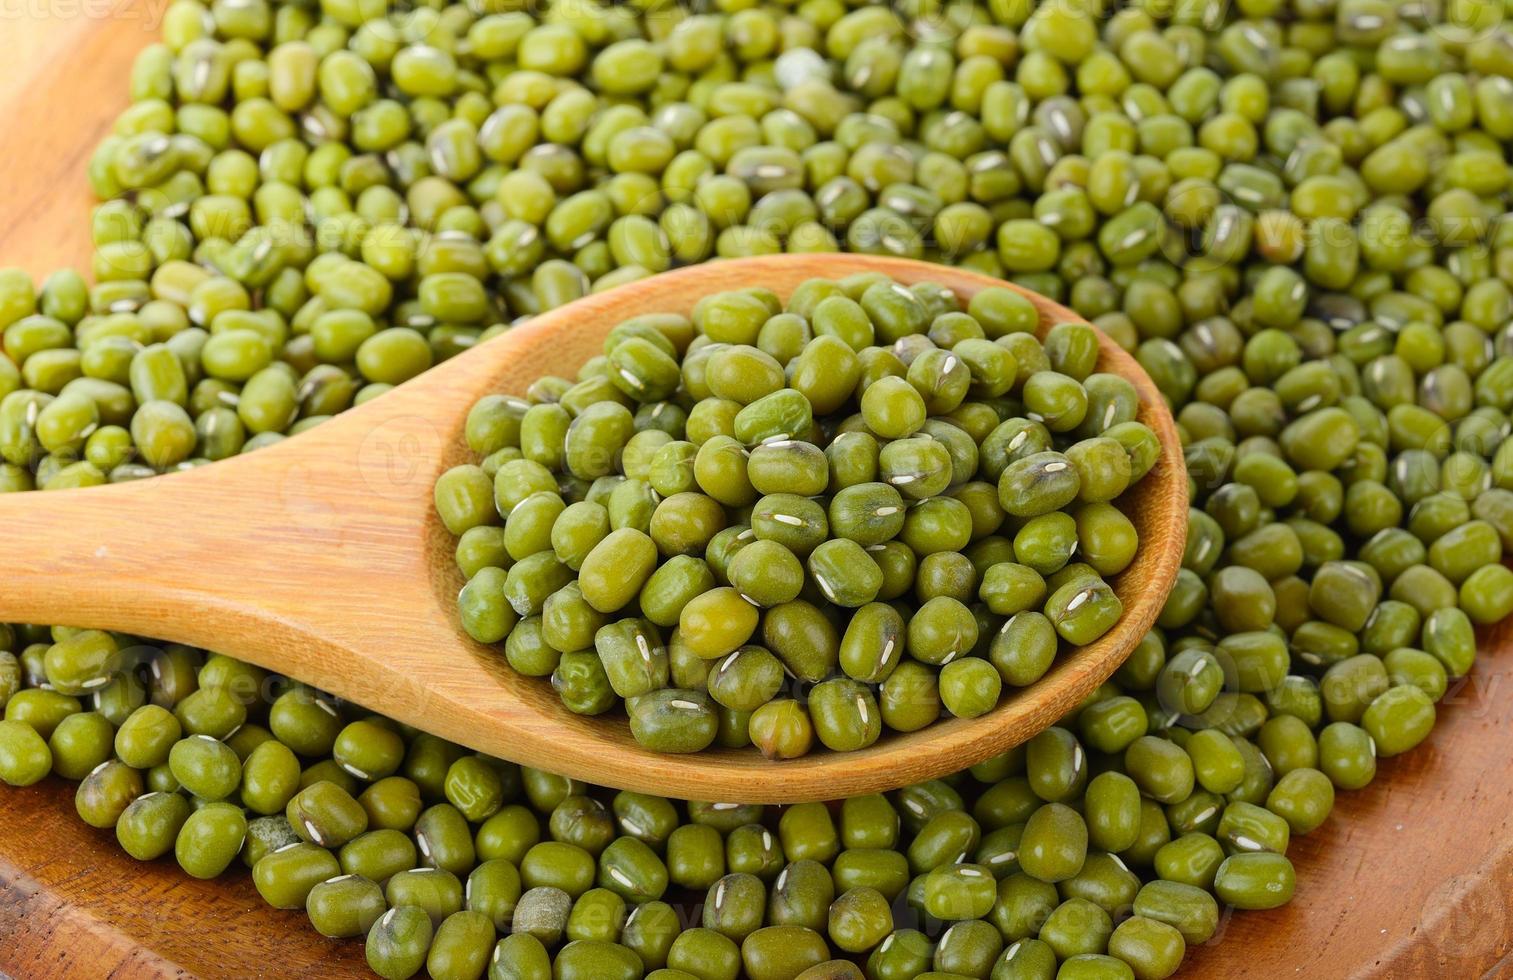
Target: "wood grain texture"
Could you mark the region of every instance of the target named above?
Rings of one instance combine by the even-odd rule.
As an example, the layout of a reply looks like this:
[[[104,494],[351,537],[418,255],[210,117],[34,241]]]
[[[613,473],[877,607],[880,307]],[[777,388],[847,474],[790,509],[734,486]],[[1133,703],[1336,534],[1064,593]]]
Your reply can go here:
[[[1480,635],[1481,654],[1471,674],[1454,685],[1439,706],[1439,722],[1428,740],[1409,754],[1381,761],[1378,777],[1364,790],[1340,794],[1330,820],[1310,835],[1294,838],[1288,852],[1296,866],[1298,885],[1294,901],[1280,910],[1231,914],[1213,942],[1193,952],[1180,980],[1273,980],[1284,977],[1404,980],[1505,980],[1513,975],[1513,772],[1507,766],[1513,717],[1513,624],[1506,621]]]
[[[51,779],[25,790],[0,788],[0,959],[0,972],[19,980],[73,980],[108,977],[112,980],[156,980],[160,978],[349,977],[368,976],[360,944],[327,940],[315,933],[302,913],[271,910],[257,894],[246,870],[240,867],[216,881],[199,881],[180,872],[171,856],[149,864],[136,864],[119,851],[110,833],[90,828],[73,815],[73,785]]]
[[[1299,883],[1296,899],[1280,911],[1227,914],[1215,940],[1194,950],[1175,980],[1468,980],[1513,978],[1513,783],[1508,774],[1508,732],[1513,729],[1513,672],[1509,668],[1513,626],[1506,623],[1484,638],[1484,653],[1470,677],[1447,698],[1438,727],[1425,744],[1406,756],[1383,761],[1378,779],[1364,791],[1340,795],[1334,814],[1322,828],[1292,842]],[[0,787],[0,971],[20,980],[207,978],[366,978],[359,942],[330,942],[313,933],[301,914],[264,907],[242,868],[213,883],[185,877],[169,858],[142,865],[120,853],[110,834],[89,828],[73,816],[72,785],[52,779],[24,791]]]
[[[341,697],[490,754],[601,784],[694,799],[797,802],[878,791],[954,772],[1024,741],[1059,717],[1111,674],[1154,622],[1181,562],[1187,516],[1187,483],[1174,423],[1153,383],[1124,351],[1103,337],[1098,369],[1127,376],[1140,396],[1139,416],[1163,441],[1162,459],[1123,503],[1142,540],[1134,563],[1111,582],[1126,609],[1118,624],[1098,641],[1064,655],[1046,676],[976,720],[951,719],[853,753],[818,752],[774,765],[749,748],[670,758],[639,747],[619,712],[592,719],[571,713],[544,680],[521,677],[506,666],[499,650],[474,643],[460,629],[454,602],[462,581],[452,557],[456,542],[433,513],[432,488],[439,473],[470,458],[461,432],[469,407],[487,392],[521,393],[543,374],[574,374],[613,326],[630,316],[659,311],[689,312],[699,297],[757,282],[785,296],[804,279],[880,270],[905,283],[929,278],[967,298],[997,280],[925,263],[846,255],[759,258],[699,265],[592,296],[538,317],[297,438],[207,467],[130,484],[0,498],[0,524],[11,528],[0,621],[53,623],[111,629],[214,649],[310,683]],[[1044,330],[1073,314],[1035,296]]]
[[[0,109],[6,122],[0,168],[0,266],[20,266],[39,279],[64,266],[74,266],[88,273],[89,211],[94,204],[84,172],[92,152],[127,102],[130,70],[139,50],[158,40],[157,27],[165,4],[158,0],[18,0],[0,5]]]
[[[1485,638],[1482,656],[1470,679],[1448,701],[1430,741],[1405,757],[1384,761],[1378,779],[1364,791],[1342,795],[1327,825],[1292,844],[1300,882],[1295,902],[1273,913],[1240,913],[1226,920],[1221,940],[1192,952],[1179,980],[1471,978],[1513,978],[1513,782],[1508,761],[1513,723],[1513,628],[1505,624]],[[20,980],[76,978],[364,977],[359,944],[322,940],[298,915],[262,907],[243,872],[207,884],[184,877],[169,860],[140,865],[121,854],[108,834],[83,826],[72,813],[72,787],[53,780],[25,791],[0,787],[0,970]],[[130,60],[153,37],[148,25],[162,5],[128,2],[112,9],[114,20],[65,15],[3,19],[13,8],[0,5],[0,113],[6,147],[0,162],[0,264],[21,265],[37,276],[87,259],[87,195],[80,168],[122,104]],[[52,56],[63,49],[74,53],[66,62]]]

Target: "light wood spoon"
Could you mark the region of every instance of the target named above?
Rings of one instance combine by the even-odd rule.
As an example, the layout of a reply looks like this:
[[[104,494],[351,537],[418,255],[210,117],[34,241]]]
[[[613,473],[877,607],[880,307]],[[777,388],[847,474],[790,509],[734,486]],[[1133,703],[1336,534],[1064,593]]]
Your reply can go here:
[[[839,254],[782,256],[707,263],[633,283],[556,309],[296,438],[206,467],[130,484],[0,497],[6,551],[0,620],[111,629],[231,654],[485,753],[599,784],[691,799],[761,803],[824,800],[884,790],[961,770],[1024,741],[1055,721],[1114,671],[1153,623],[1179,570],[1187,517],[1187,479],[1174,422],[1158,390],[1130,356],[1102,335],[1098,370],[1124,375],[1140,392],[1140,419],[1161,438],[1162,458],[1129,501],[1128,513],[1141,535],[1137,560],[1112,583],[1125,608],[1121,622],[1100,640],[1065,657],[1036,685],[1006,694],[998,708],[975,720],[945,720],[917,733],[886,735],[870,749],[846,754],[824,751],[776,764],[747,748],[668,757],[638,747],[621,713],[592,718],[570,713],[545,681],[514,674],[498,650],[474,642],[461,631],[454,602],[463,580],[453,561],[454,541],[432,509],[437,474],[470,458],[462,433],[467,410],[487,393],[523,394],[530,381],[547,374],[570,375],[599,350],[607,331],[628,316],[657,311],[689,312],[700,296],[760,284],[785,297],[803,280],[874,270],[906,283],[931,279],[967,297],[999,280],[934,264]],[[1043,328],[1076,315],[1034,294]]]

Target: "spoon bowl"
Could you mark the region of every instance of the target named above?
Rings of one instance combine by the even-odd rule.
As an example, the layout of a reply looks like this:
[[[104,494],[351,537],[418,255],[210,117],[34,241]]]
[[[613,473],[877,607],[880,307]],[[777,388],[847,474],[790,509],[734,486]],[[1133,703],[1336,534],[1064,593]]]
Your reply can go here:
[[[471,458],[462,433],[467,411],[485,393],[523,394],[531,381],[546,374],[573,376],[620,320],[646,312],[688,312],[707,294],[760,284],[785,299],[804,279],[877,271],[902,282],[934,281],[966,298],[1002,280],[925,262],[842,254],[764,257],[707,263],[627,284],[553,310],[295,438],[208,466],[137,482],[60,492],[0,496],[0,527],[6,528],[6,584],[0,591],[0,622],[37,622],[113,630],[198,646],[237,657],[479,751],[596,784],[690,799],[760,803],[824,800],[889,789],[958,771],[1022,743],[1058,719],[1113,673],[1154,623],[1178,572],[1184,547],[1188,502],[1187,478],[1174,421],[1153,382],[1128,354],[1101,333],[1098,371],[1120,374],[1136,386],[1139,417],[1161,440],[1161,459],[1123,503],[1141,538],[1135,562],[1111,582],[1125,613],[1103,638],[1060,657],[1043,679],[1005,695],[996,709],[976,719],[945,719],[915,733],[886,735],[868,749],[770,762],[750,748],[667,757],[637,745],[621,712],[590,718],[569,712],[546,681],[515,674],[499,650],[475,642],[460,629],[455,600],[463,581],[453,559],[455,542],[434,512],[431,495],[438,474]],[[1041,329],[1079,316],[1045,298],[1026,293],[1039,309]]]

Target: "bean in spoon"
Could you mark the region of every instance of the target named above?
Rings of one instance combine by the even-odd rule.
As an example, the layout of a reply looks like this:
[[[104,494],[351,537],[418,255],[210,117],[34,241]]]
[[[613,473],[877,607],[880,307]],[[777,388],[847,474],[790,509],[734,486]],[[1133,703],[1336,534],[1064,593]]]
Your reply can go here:
[[[453,559],[454,542],[432,510],[435,477],[468,458],[462,430],[471,404],[487,393],[523,394],[530,381],[547,374],[573,375],[621,319],[648,312],[689,312],[701,296],[759,284],[785,297],[805,279],[877,271],[904,283],[932,280],[966,298],[999,280],[961,270],[915,261],[837,254],[777,256],[707,263],[631,283],[551,311],[299,436],[255,452],[180,473],[114,486],[0,497],[0,525],[6,529],[6,584],[0,592],[0,622],[43,622],[113,630],[198,646],[238,657],[479,751],[598,784],[693,799],[761,803],[831,799],[892,788],[961,770],[1026,740],[1067,712],[1113,672],[1152,626],[1179,569],[1186,534],[1187,480],[1174,423],[1156,387],[1129,355],[1102,334],[1098,370],[1120,374],[1136,385],[1140,417],[1161,439],[1162,457],[1135,493],[1129,513],[1141,539],[1136,561],[1112,582],[1125,608],[1120,622],[1100,640],[1062,657],[1046,676],[977,719],[946,719],[915,733],[886,735],[869,749],[769,763],[752,748],[667,757],[638,746],[620,713],[588,718],[568,711],[547,683],[514,673],[499,651],[474,642],[460,629],[455,604],[462,581]],[[1034,294],[1043,327],[1078,317]]]

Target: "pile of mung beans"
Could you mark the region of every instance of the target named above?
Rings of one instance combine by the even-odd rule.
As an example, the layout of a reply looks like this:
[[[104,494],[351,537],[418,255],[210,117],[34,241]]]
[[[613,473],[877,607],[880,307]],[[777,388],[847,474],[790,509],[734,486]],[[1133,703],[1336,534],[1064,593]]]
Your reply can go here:
[[[571,712],[600,715],[624,700],[632,733],[643,746],[668,753],[700,752],[720,739],[781,759],[805,755],[816,741],[836,752],[866,748],[888,730],[917,732],[943,715],[977,718],[997,706],[1003,684],[1030,685],[1048,670],[1062,645],[1085,646],[1107,633],[1123,614],[1122,601],[1105,579],[1129,567],[1139,546],[1137,528],[1112,501],[1138,489],[1161,452],[1156,434],[1137,419],[1139,392],[1125,377],[1098,371],[1098,333],[1086,323],[1057,323],[1038,341],[1039,314],[1030,299],[1002,286],[981,290],[966,305],[938,283],[905,284],[867,272],[844,280],[806,279],[785,304],[763,287],[701,297],[689,316],[657,312],[616,323],[581,381],[543,377],[532,386],[536,401],[488,394],[469,411],[465,438],[482,463],[453,466],[438,479],[434,501],[468,580],[458,599],[463,626],[476,640],[500,644],[513,668],[529,676],[548,676]]]
[[[535,312],[664,268],[723,256],[833,248],[930,258],[1002,276],[1063,301],[1136,355],[1177,414],[1193,488],[1185,566],[1156,628],[1087,703],[1022,747],[949,778],[836,804],[777,808],[673,801],[600,789],[480,756],[221,656],[99,631],[17,624],[0,629],[0,780],[24,786],[54,773],[78,781],[78,814],[142,861],[172,855],[188,874],[213,878],[240,861],[271,905],[304,911],[323,935],[365,937],[368,962],[384,977],[655,980],[1161,978],[1214,934],[1224,908],[1274,908],[1294,893],[1288,842],[1326,820],[1336,792],[1366,786],[1378,763],[1428,738],[1440,699],[1473,668],[1476,627],[1513,612],[1513,574],[1501,562],[1513,534],[1513,222],[1507,212],[1513,127],[1513,42],[1496,1],[1293,0],[844,4],[843,0],[676,5],[486,0],[450,6],[175,0],[131,75],[132,102],[88,166],[96,194],[93,277],[0,275],[0,485],[19,492],[127,480],[221,459],[295,434]],[[567,408],[550,385],[531,400]]]

